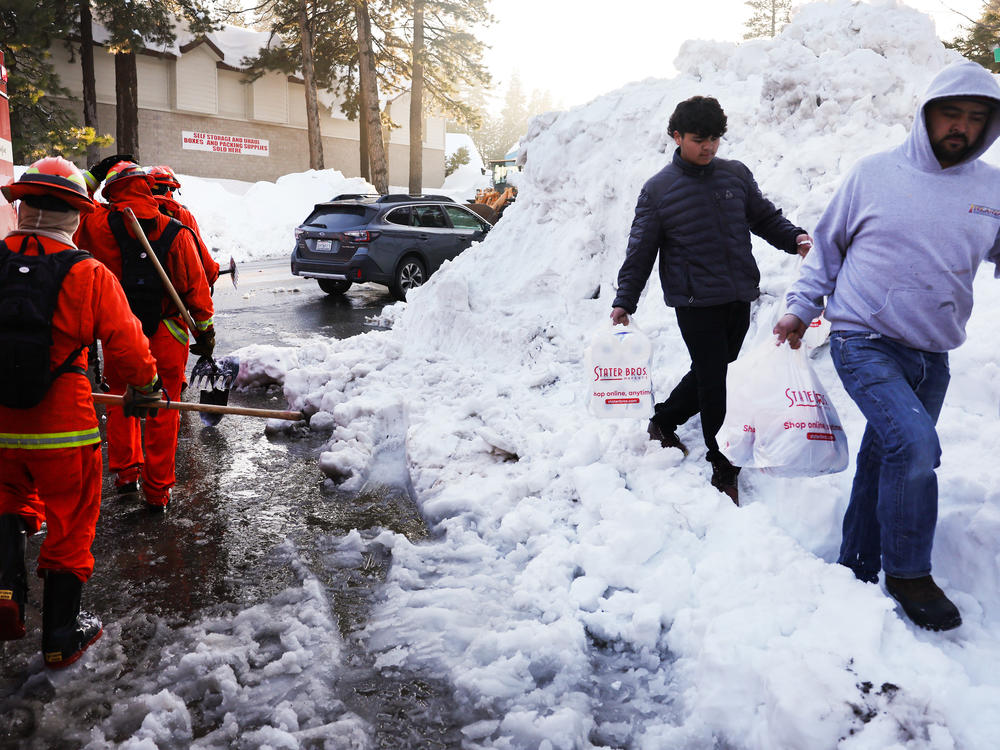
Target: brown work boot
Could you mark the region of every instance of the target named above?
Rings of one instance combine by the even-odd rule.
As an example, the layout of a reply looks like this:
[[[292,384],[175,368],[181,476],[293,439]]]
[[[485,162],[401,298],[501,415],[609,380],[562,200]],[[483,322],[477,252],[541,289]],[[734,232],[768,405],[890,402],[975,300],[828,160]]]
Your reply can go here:
[[[689,452],[685,445],[673,430],[668,431],[663,429],[655,420],[651,419],[649,422],[647,431],[651,440],[657,441],[665,448],[674,448],[679,449],[686,457]]]
[[[898,602],[909,619],[921,628],[934,631],[944,631],[959,627],[962,623],[960,612],[933,580],[930,575],[911,579],[898,578],[885,575],[886,591]]]
[[[734,466],[722,453],[709,453],[706,459],[711,463],[713,470],[711,480],[712,486],[728,496],[733,501],[735,505],[739,506],[739,495],[737,479],[741,467]]]

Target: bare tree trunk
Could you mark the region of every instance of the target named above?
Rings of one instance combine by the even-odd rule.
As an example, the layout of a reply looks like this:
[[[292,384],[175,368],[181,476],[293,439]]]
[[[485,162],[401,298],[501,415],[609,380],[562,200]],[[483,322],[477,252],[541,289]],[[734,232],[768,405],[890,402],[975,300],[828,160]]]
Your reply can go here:
[[[369,159],[371,166],[371,182],[379,193],[384,194],[388,192],[387,164],[381,124],[375,64],[371,38],[371,23],[366,0],[354,0],[358,35],[359,61],[359,73],[364,94],[361,104],[361,116],[366,118],[368,130],[369,150]]]
[[[409,119],[410,140],[409,151],[408,189],[410,194],[420,194],[422,190],[423,112],[423,90],[424,86],[423,73],[424,45],[424,0],[413,0],[413,37],[411,91]]]
[[[83,92],[83,111],[84,125],[92,128],[99,134],[98,114],[96,96],[96,83],[94,65],[92,14],[89,0],[79,0],[80,12],[81,60]],[[100,146],[91,143],[87,148],[87,164],[91,165],[100,160]]]
[[[135,52],[123,52],[115,55],[116,99],[117,120],[116,127],[116,146],[119,153],[131,153],[136,161],[140,159],[139,150],[137,87],[137,67]]]
[[[368,123],[363,102],[366,101],[365,80],[359,80],[359,98],[358,109],[360,161],[360,176],[371,183],[371,171]]]
[[[313,56],[312,41],[312,35],[309,23],[307,0],[299,0],[299,21],[302,51],[302,64],[304,81],[310,168],[319,170],[324,168],[324,161]]]

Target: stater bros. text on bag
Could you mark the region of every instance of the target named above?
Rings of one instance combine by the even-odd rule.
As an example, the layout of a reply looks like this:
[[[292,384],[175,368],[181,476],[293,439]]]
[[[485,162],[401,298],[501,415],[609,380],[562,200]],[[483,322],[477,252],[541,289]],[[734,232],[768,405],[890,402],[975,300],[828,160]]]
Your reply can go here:
[[[588,402],[591,413],[602,418],[637,417],[649,417],[652,406],[652,393],[649,369],[650,346],[648,338],[633,323],[628,326],[613,326],[609,323],[600,325],[592,337],[587,352],[587,377],[590,383]]]

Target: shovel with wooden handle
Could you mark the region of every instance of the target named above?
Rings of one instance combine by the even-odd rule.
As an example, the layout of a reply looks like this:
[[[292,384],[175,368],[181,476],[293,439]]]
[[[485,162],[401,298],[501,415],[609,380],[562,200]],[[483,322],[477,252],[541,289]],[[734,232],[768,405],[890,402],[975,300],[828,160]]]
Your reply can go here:
[[[218,361],[210,357],[200,356],[192,369],[190,382],[197,386],[211,386],[210,390],[202,388],[199,402],[209,405],[224,406],[228,403],[230,390],[239,372],[239,364],[235,357],[225,357]],[[192,335],[198,330],[192,317],[177,292],[165,270],[157,257],[131,208],[125,208],[124,215],[129,221],[137,238],[140,240],[171,298]],[[217,425],[225,412],[205,412],[199,416],[206,425]]]

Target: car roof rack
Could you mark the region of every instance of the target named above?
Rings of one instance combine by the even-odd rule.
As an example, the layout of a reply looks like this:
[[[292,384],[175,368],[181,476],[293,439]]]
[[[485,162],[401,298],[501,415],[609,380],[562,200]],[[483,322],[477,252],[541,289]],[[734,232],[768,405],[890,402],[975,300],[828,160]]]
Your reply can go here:
[[[349,194],[339,194],[332,198],[331,198],[329,202],[344,200],[353,200],[376,199],[380,198],[378,193],[372,194],[351,193]]]
[[[449,202],[455,202],[454,199],[444,195],[430,194],[388,194],[378,198],[377,203],[391,203],[418,200],[431,200]]]

